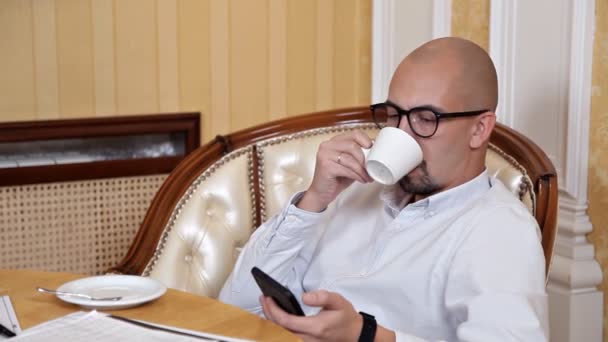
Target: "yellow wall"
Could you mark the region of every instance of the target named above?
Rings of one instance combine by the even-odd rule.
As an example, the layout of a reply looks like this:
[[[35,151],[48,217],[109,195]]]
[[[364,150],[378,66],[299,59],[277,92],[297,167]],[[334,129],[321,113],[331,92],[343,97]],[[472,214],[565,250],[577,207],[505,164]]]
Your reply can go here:
[[[488,51],[489,41],[489,27],[490,5],[490,0],[452,0],[452,35],[468,39],[473,41]]]
[[[599,287],[605,292],[608,288],[608,210],[608,153],[608,25],[608,1],[596,1],[596,25],[592,71],[593,75],[592,85],[590,129],[590,140],[588,184],[589,213],[594,230],[589,236],[596,249],[596,256],[602,267],[604,274],[603,284]],[[605,303],[604,310],[604,341],[608,341],[608,307]]]
[[[368,104],[370,100],[371,0],[50,0],[0,0],[0,121],[14,121],[200,110],[203,114],[203,140],[272,119],[329,108]]]

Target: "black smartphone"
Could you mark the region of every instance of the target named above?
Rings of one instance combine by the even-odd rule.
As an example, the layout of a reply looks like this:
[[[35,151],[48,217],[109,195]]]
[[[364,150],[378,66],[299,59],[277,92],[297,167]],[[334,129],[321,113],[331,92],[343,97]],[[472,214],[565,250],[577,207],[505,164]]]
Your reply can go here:
[[[252,275],[260,288],[264,296],[271,297],[279,307],[280,307],[285,311],[291,314],[301,316],[305,316],[303,311],[297,299],[289,289],[279,283],[260,269],[254,266],[251,271]]]

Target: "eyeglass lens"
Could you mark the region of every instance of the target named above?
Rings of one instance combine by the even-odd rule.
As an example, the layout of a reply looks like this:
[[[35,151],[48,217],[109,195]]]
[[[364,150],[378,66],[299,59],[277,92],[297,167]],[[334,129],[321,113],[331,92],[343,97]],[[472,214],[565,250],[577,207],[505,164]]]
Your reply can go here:
[[[423,137],[432,135],[435,132],[437,123],[437,116],[431,110],[425,109],[414,109],[409,113],[408,122],[413,132],[418,135]],[[374,110],[374,118],[378,126],[383,127],[383,126],[398,127],[400,123],[400,115],[396,108],[388,105],[383,105],[379,106],[376,106]]]

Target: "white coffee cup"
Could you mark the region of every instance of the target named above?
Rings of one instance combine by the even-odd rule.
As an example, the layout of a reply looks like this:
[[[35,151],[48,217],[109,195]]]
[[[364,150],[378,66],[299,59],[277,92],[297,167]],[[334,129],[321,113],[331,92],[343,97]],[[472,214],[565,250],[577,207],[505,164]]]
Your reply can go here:
[[[393,127],[386,127],[380,130],[371,148],[363,150],[366,157],[366,169],[371,178],[377,182],[386,185],[396,184],[401,178],[410,172],[422,162],[423,158],[422,150],[416,140],[403,130]]]

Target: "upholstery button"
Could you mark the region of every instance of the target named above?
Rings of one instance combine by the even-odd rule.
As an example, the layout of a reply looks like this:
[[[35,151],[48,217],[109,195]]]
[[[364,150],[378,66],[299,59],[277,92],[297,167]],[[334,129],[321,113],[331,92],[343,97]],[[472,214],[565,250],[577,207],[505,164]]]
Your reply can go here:
[[[189,255],[186,255],[184,259],[185,259],[185,262],[190,263],[191,263],[193,258],[192,255],[188,254]]]

